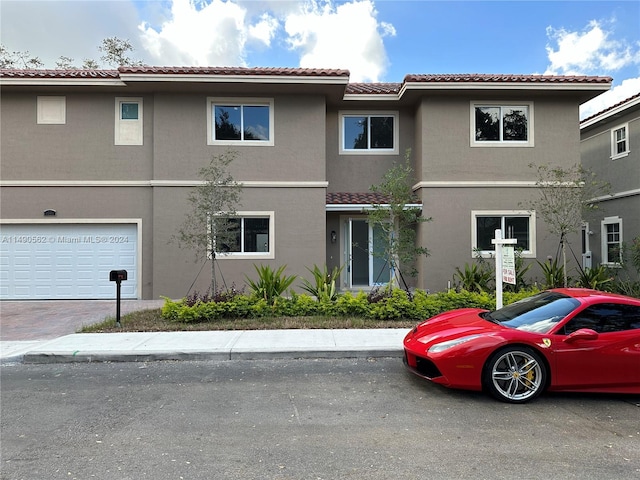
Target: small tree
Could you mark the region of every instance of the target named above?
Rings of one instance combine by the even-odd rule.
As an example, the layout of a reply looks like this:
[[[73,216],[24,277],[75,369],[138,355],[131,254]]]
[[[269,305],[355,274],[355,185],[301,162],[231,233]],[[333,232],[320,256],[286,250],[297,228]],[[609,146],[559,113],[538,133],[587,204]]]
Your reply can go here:
[[[20,51],[9,52],[4,45],[0,44],[0,68],[5,69],[33,69],[42,68],[44,64],[39,57],[31,55],[29,51],[20,52]]]
[[[114,67],[124,66],[141,65],[141,61],[132,59],[128,55],[129,52],[133,52],[134,49],[129,40],[125,40],[115,37],[110,37],[103,39],[102,44],[97,49],[104,54],[100,57],[102,61]]]
[[[595,174],[585,169],[579,164],[566,168],[558,166],[529,164],[530,168],[535,169],[537,176],[536,185],[540,194],[538,198],[531,201],[528,208],[531,211],[536,211],[547,225],[551,233],[558,236],[561,248],[564,286],[568,286],[566,254],[567,235],[578,232],[581,228],[584,219],[587,212],[597,209],[598,205],[592,200],[608,192],[608,184],[596,180]]]
[[[409,148],[405,154],[405,164],[394,164],[390,170],[385,173],[380,184],[371,186],[370,190],[375,193],[380,193],[387,203],[373,204],[373,208],[368,214],[368,221],[372,226],[377,227],[383,232],[381,248],[373,253],[380,256],[390,264],[392,275],[389,283],[390,287],[399,285],[398,274],[402,275],[399,267],[405,268],[412,277],[418,273],[415,265],[418,257],[429,255],[428,249],[416,244],[416,226],[431,219],[423,217],[421,208],[411,206],[415,199],[410,183],[413,172],[411,165],[411,152]]]
[[[192,207],[191,211],[186,217],[179,231],[178,235],[174,237],[179,245],[194,249],[197,259],[211,259],[211,290],[212,294],[216,292],[216,279],[215,266],[216,254],[222,252],[236,251],[239,237],[239,225],[236,208],[239,204],[242,191],[242,186],[234,180],[228,170],[229,166],[237,156],[236,152],[228,151],[220,155],[213,156],[208,166],[201,168],[198,175],[202,180],[202,184],[197,186],[189,193],[188,200]]]

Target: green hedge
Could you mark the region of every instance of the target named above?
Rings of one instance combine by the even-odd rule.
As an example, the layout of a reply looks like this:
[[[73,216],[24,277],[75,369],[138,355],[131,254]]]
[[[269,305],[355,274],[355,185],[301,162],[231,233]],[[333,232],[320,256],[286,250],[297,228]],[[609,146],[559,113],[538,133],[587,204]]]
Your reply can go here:
[[[495,297],[487,293],[476,293],[463,290],[459,292],[452,291],[429,294],[420,290],[413,293],[412,298],[402,289],[394,289],[389,294],[374,296],[361,292],[355,294],[348,292],[339,295],[335,301],[317,301],[314,297],[304,294],[293,294],[290,298],[278,297],[272,305],[262,298],[249,295],[237,295],[227,301],[197,301],[192,304],[184,299],[176,301],[166,298],[162,310],[162,316],[172,321],[186,323],[245,318],[321,316],[334,317],[359,317],[378,320],[412,320],[419,321],[449,310],[472,307],[490,310],[495,309]],[[534,294],[539,290],[531,289],[515,293],[504,292],[502,301],[505,305]]]

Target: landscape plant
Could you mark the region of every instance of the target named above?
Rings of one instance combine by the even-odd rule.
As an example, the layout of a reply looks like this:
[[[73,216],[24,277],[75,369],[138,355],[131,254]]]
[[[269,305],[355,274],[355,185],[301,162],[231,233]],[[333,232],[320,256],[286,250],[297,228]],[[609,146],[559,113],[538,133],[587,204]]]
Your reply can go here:
[[[258,275],[258,279],[254,280],[245,275],[246,281],[252,292],[255,297],[263,299],[269,305],[273,305],[276,301],[291,285],[296,279],[295,275],[288,276],[283,273],[286,268],[284,264],[275,271],[270,265],[253,265]]]
[[[202,182],[191,190],[188,195],[188,201],[191,207],[179,229],[178,234],[171,238],[180,245],[193,250],[197,260],[210,261],[211,273],[210,291],[215,293],[218,289],[216,275],[216,258],[219,253],[223,254],[229,250],[233,250],[238,240],[238,229],[237,208],[239,204],[242,192],[242,186],[235,181],[229,170],[237,155],[235,151],[227,151],[219,155],[214,155],[207,166],[203,167],[198,171],[198,175]]]
[[[394,163],[392,167],[385,173],[380,183],[369,188],[372,192],[380,194],[383,200],[377,203],[372,204],[372,209],[367,212],[369,224],[383,232],[380,241],[373,254],[389,264],[391,272],[391,277],[387,288],[399,287],[403,271],[414,277],[417,273],[416,262],[419,257],[429,255],[428,249],[416,243],[416,230],[419,225],[430,220],[422,215],[422,208],[415,206],[416,200],[412,188],[413,169],[411,165],[411,149],[405,152],[405,160],[403,164]],[[408,287],[403,279],[403,284],[408,293]]]
[[[329,272],[326,264],[323,269],[314,264],[313,270],[307,267],[307,270],[313,274],[313,282],[303,278],[301,288],[317,298],[320,301],[334,301],[337,297],[337,282],[344,267],[345,266],[335,267]]]
[[[566,251],[568,235],[579,231],[588,212],[598,209],[598,204],[592,200],[606,193],[609,189],[609,185],[603,182],[598,181],[594,173],[577,164],[568,167],[556,166],[548,164],[538,165],[532,163],[528,166],[535,170],[537,176],[536,185],[540,196],[530,201],[526,206],[529,211],[535,211],[546,225],[551,234],[557,235],[559,239],[562,262],[562,270],[563,280],[562,284],[557,286],[569,287],[569,279],[567,275],[567,268]]]

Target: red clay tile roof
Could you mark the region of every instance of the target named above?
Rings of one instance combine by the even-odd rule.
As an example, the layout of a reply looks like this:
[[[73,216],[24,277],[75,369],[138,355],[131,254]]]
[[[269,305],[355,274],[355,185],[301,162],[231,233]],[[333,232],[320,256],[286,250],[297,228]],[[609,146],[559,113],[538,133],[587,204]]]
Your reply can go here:
[[[350,73],[348,70],[334,69],[290,68],[254,67],[170,67],[148,66],[123,66],[118,69],[119,73],[132,74],[163,74],[178,75],[182,74],[189,75],[220,75],[237,76],[241,75],[252,76],[314,76],[337,77],[349,77]]]
[[[5,69],[0,71],[0,77],[13,78],[30,78],[34,79],[39,78],[70,78],[89,79],[93,78],[100,79],[110,78],[119,79],[119,74],[118,70],[91,70],[85,69],[63,70],[35,70]]]
[[[613,110],[637,98],[640,98],[640,92],[636,94],[617,103],[603,110],[581,120],[580,122],[581,124],[586,122],[609,111]]]
[[[0,70],[0,77],[15,78],[118,78],[120,74],[150,74],[185,75],[274,76],[293,77],[300,76],[349,77],[349,70],[335,69],[288,68],[256,67],[169,67],[147,66],[123,66],[115,70],[90,70],[80,69],[66,70],[40,69],[28,70],[16,69]],[[608,83],[612,81],[611,77],[577,76],[520,75],[506,74],[410,74],[405,76],[403,83],[354,83],[348,84],[346,93],[357,94],[397,94],[404,83],[538,83]]]
[[[349,192],[335,192],[326,194],[326,203],[332,205],[359,205],[382,204],[389,204],[389,197],[380,193],[366,192],[357,193]],[[417,201],[414,203],[422,203]]]
[[[505,74],[409,74],[404,77],[404,83],[507,83],[570,83],[608,83],[612,81],[612,77],[582,76],[561,76],[539,75]]]
[[[351,83],[347,85],[345,94],[398,94],[402,85],[401,83]]]

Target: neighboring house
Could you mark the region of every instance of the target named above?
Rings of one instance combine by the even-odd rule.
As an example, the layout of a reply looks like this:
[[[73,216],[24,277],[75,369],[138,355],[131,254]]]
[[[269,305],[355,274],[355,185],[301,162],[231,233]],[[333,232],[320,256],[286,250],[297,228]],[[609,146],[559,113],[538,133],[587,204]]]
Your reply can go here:
[[[583,251],[587,251],[585,266],[594,266],[603,265],[615,268],[620,266],[625,245],[631,245],[634,238],[640,237],[640,93],[631,97],[580,122],[581,141],[581,160],[584,167],[595,173],[598,180],[609,183],[610,187],[610,194],[598,199],[598,209],[588,218],[583,231]]]
[[[548,235],[545,226],[525,205],[535,191],[535,173],[528,164],[553,163],[568,166],[580,161],[579,105],[610,88],[611,78],[525,75],[407,75],[402,83],[350,83],[348,70],[268,68],[197,68],[124,67],[107,71],[0,71],[1,102],[0,225],[0,299],[114,298],[116,286],[108,281],[110,269],[127,269],[129,279],[122,283],[122,298],[183,297],[192,289],[204,292],[210,281],[202,261],[195,263],[193,253],[170,242],[188,211],[187,193],[200,182],[196,172],[214,156],[232,148],[239,154],[230,169],[234,179],[244,185],[239,211],[241,231],[234,253],[217,256],[220,285],[243,287],[247,276],[255,278],[254,265],[287,266],[285,274],[309,277],[312,265],[345,266],[340,281],[341,289],[369,289],[390,279],[389,266],[371,253],[376,250],[376,234],[366,222],[366,208],[384,201],[369,190],[410,148],[415,177],[412,187],[425,216],[433,219],[418,226],[418,242],[432,253],[418,262],[416,278],[407,278],[412,286],[437,292],[450,286],[456,268],[472,262],[476,250],[490,257],[494,230],[501,227],[506,237],[516,238],[525,258],[544,260],[557,251],[558,240]]]

